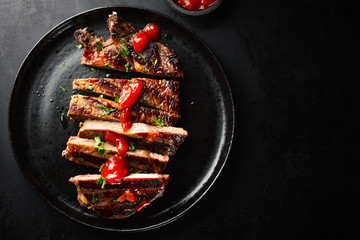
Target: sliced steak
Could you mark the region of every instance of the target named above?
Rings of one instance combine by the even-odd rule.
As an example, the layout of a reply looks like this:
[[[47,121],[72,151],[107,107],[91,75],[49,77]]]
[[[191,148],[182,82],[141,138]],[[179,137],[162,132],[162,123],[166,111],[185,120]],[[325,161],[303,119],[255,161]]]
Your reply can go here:
[[[143,87],[141,93],[139,97],[139,103],[143,105],[151,107],[156,108],[169,112],[175,113],[179,113],[180,109],[180,101],[179,97],[180,93],[180,82],[176,81],[168,80],[159,80],[144,78],[134,78],[130,80],[124,79],[96,78],[89,78],[85,79],[75,79],[73,82],[73,89],[91,92],[105,95],[111,97],[120,96],[123,87],[129,82],[135,81],[139,81],[143,83]]]
[[[104,188],[97,181],[100,177],[100,175],[80,175],[70,178],[69,181],[75,184],[78,195],[77,199],[81,206],[94,210],[98,214],[105,218],[112,219],[120,219],[128,217],[137,212],[141,211],[149,205],[153,201],[162,196],[168,182],[169,175],[165,174],[132,174],[124,178],[120,179],[118,183],[114,184],[105,184]],[[124,196],[121,202],[117,200],[120,196]],[[129,194],[135,199],[129,199]]]
[[[116,121],[120,121],[121,112],[118,108],[118,103],[113,101],[101,98],[91,97],[80,95],[73,95],[70,102],[68,114],[67,115],[73,120],[97,119],[106,120]],[[156,118],[159,119],[166,126],[174,126],[179,119],[180,115],[173,113],[166,112],[161,110],[148,108],[144,107],[139,107],[133,106],[131,111],[132,115],[132,122],[138,122],[145,123],[153,125],[158,125]]]
[[[94,136],[98,136],[104,140],[105,138],[105,133],[108,131],[117,134],[127,136],[129,140],[133,141],[136,148],[141,149],[149,150],[149,151],[171,156],[175,154],[177,150],[184,141],[188,135],[187,131],[181,128],[169,127],[165,127],[151,126],[146,124],[140,123],[133,123],[131,128],[127,131],[124,131],[122,127],[120,122],[116,122],[96,120],[86,120],[84,123],[80,123],[80,128],[78,136],[82,138],[93,138]]]
[[[109,158],[117,153],[117,148],[114,146],[104,141],[103,150],[100,151],[98,150],[94,140],[85,138],[73,137],[73,136],[69,138],[67,144],[67,148],[63,151],[62,155],[69,160],[77,163],[98,168],[109,159]],[[142,171],[158,173],[162,172],[165,168],[169,160],[169,156],[150,152],[146,150],[135,149],[134,151],[127,151],[125,156],[125,160],[130,172],[135,172]]]

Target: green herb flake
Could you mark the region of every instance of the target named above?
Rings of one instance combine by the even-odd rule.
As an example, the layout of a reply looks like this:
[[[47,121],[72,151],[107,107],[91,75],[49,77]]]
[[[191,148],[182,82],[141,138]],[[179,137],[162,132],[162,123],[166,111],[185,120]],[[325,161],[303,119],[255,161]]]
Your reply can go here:
[[[164,122],[161,120],[155,117],[154,116],[154,120],[157,125],[161,127],[164,126]]]
[[[143,68],[142,71],[146,72],[148,70],[145,68]]]
[[[161,85],[162,81],[163,80],[159,80],[159,85]]]
[[[65,67],[65,60],[62,65],[60,66],[63,70]]]
[[[99,138],[98,136],[94,138],[95,144],[97,146],[102,146],[102,142],[103,143],[100,138],[100,136]]]
[[[133,202],[125,201],[125,204],[129,206],[132,206],[136,204],[137,203]]]
[[[158,59],[156,59],[154,65],[155,68],[158,62]]]
[[[137,54],[144,59],[145,59],[145,58],[144,54],[140,53]]]
[[[103,182],[102,183],[101,189],[102,188],[103,190],[106,183],[105,178]]]
[[[100,173],[104,165],[103,163],[99,169],[99,171]]]
[[[60,89],[65,92],[66,90],[64,87],[60,86],[59,87]]]
[[[101,115],[102,116],[110,114],[112,112],[118,110],[116,109],[111,108],[98,104],[100,103],[95,103],[95,105],[94,103],[95,107],[101,108],[105,110],[106,112]]]
[[[106,150],[106,154],[112,154],[112,151],[110,150]]]
[[[134,169],[132,168],[130,168],[129,171],[131,173],[135,173]]]
[[[112,32],[111,31],[111,36],[116,36],[117,34],[118,33]]]
[[[80,82],[77,84],[81,85],[85,85],[86,83],[84,82]]]
[[[118,102],[119,98],[119,96],[118,96],[115,94],[114,93],[115,100],[113,101]]]
[[[84,158],[80,157],[79,157],[76,159],[80,162],[84,162]]]
[[[103,94],[102,94],[98,96],[100,97],[98,98],[103,98]]]
[[[98,198],[94,197],[93,197],[91,201],[91,203],[96,203],[98,200]]]
[[[75,46],[79,49],[83,48],[83,45],[80,44]]]
[[[94,147],[94,148],[98,153],[99,154],[103,154],[105,150],[104,149],[101,145],[100,147]]]
[[[120,202],[116,199],[115,199],[111,201],[115,202],[114,203]]]
[[[131,151],[135,151],[135,147],[133,142],[131,141],[129,141],[128,144],[129,145],[128,149]]]
[[[144,170],[140,170],[140,171],[135,172],[136,174],[143,173],[147,174],[148,172]]]
[[[91,71],[95,72],[93,73],[98,73],[97,69],[93,68],[91,68]]]
[[[89,87],[85,87],[86,90],[92,91],[94,88],[95,87],[91,86]]]
[[[101,178],[97,179],[95,183],[98,185],[101,184],[102,187],[101,188],[103,189],[106,183],[105,179],[103,177],[99,177]]]
[[[99,52],[100,51],[102,50],[102,44],[100,42],[96,42],[95,45]]]
[[[130,65],[128,61],[124,66],[126,70],[127,73],[129,70],[129,65]]]
[[[111,67],[110,64],[106,63],[105,62],[104,66],[109,67]]]

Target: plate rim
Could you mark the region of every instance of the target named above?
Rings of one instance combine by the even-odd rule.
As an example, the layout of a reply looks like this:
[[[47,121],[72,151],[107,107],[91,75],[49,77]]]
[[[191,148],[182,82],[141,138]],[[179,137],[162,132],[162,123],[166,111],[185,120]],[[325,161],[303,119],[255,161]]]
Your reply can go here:
[[[106,6],[89,9],[71,16],[62,21],[53,27],[42,36],[34,45],[26,55],[18,70],[13,87],[11,91],[10,100],[8,104],[8,132],[9,140],[14,158],[17,163],[17,165],[27,182],[40,198],[41,199],[63,215],[81,224],[95,228],[109,231],[126,232],[142,232],[158,228],[166,225],[178,219],[188,212],[209,190],[213,185],[222,171],[228,158],[232,146],[235,126],[235,113],[233,97],[227,77],[221,65],[215,55],[205,42],[193,31],[182,23],[172,17],[154,10],[142,7],[125,5],[115,5],[111,6]],[[192,34],[206,49],[218,66],[220,71],[224,78],[222,82],[225,84],[225,88],[228,92],[229,103],[226,104],[229,109],[228,111],[226,122],[227,127],[225,128],[228,133],[224,136],[229,139],[225,139],[224,144],[225,144],[223,156],[219,157],[223,159],[220,167],[213,179],[200,195],[189,205],[179,213],[159,223],[153,224],[144,227],[127,229],[110,228],[94,225],[80,220],[72,216],[51,202],[45,194],[32,183],[28,175],[23,168],[19,160],[18,154],[15,152],[15,148],[13,140],[13,131],[14,125],[11,120],[15,114],[12,110],[14,106],[16,106],[17,100],[15,96],[19,90],[17,90],[23,82],[19,83],[19,78],[28,70],[28,66],[27,66],[32,59],[37,56],[37,52],[42,49],[41,45],[46,43],[48,38],[53,35],[55,37],[64,31],[67,30],[66,23],[80,16],[97,12],[108,10],[110,11],[115,8],[125,8],[145,11],[159,15],[174,22],[184,29]]]

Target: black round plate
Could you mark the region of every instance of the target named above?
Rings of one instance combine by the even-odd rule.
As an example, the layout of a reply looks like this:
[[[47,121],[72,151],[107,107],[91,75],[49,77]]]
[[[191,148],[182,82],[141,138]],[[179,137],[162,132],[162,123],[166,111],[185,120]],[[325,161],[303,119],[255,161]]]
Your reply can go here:
[[[27,180],[35,190],[46,202],[65,215],[81,223],[101,229],[121,231],[137,231],[146,230],[161,226],[178,218],[193,206],[208,190],[219,174],[227,158],[231,145],[234,126],[234,113],[231,92],[225,74],[215,57],[204,43],[191,31],[177,22],[163,15],[144,9],[125,7],[106,7],[88,11],[75,16],[58,25],[42,38],[30,52],[20,68],[11,97],[9,127],[13,150],[19,166]],[[75,186],[67,180],[76,174],[97,173],[96,169],[75,164],[61,157],[61,153],[65,146],[68,138],[77,134],[78,124],[69,120],[66,115],[72,91],[72,82],[74,78],[104,77],[108,74],[114,78],[147,77],[139,73],[127,73],[101,69],[97,69],[97,73],[91,71],[91,67],[79,64],[83,51],[76,48],[77,43],[73,36],[74,30],[85,27],[106,39],[109,35],[106,23],[107,18],[114,10],[127,21],[133,24],[136,29],[141,29],[149,22],[159,25],[162,31],[161,42],[173,49],[180,58],[186,78],[181,80],[182,117],[178,125],[189,131],[189,136],[176,155],[171,158],[166,170],[170,175],[169,183],[163,197],[155,201],[143,212],[121,220],[107,220],[99,216],[94,212],[80,206],[76,199],[77,195]],[[66,88],[64,92],[59,86]]]

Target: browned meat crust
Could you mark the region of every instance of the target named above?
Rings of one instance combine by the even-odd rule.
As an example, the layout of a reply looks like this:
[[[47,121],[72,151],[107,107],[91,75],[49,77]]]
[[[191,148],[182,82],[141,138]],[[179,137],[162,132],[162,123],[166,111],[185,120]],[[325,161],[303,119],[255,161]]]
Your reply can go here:
[[[124,79],[96,78],[88,78],[86,79],[75,79],[73,82],[73,89],[97,93],[106,95],[110,97],[120,96],[123,87],[129,82],[135,81],[139,81],[143,83],[143,87],[141,93],[139,97],[139,103],[143,105],[152,107],[160,109],[168,112],[179,113],[180,109],[180,101],[179,97],[180,93],[180,82],[176,81],[166,80],[157,80],[145,78],[134,78],[130,80]]]
[[[100,137],[101,139],[105,139],[105,135],[106,131],[112,132],[116,134],[127,136],[130,140],[134,142],[135,147],[139,149],[143,149],[162,154],[171,156],[175,154],[177,150],[184,141],[188,134],[185,130],[181,128],[169,127],[162,127],[152,126],[141,123],[134,123],[130,129],[126,132],[121,128],[121,123],[117,122],[104,121],[96,120],[87,120],[83,123],[80,123],[80,128],[78,136],[82,138],[92,138],[96,136]]]
[[[115,102],[110,100],[93,97],[89,97],[81,95],[73,95],[70,102],[69,106],[68,115],[71,119],[75,120],[96,119],[116,121],[120,121],[121,111],[117,109],[119,105]],[[179,119],[180,115],[159,110],[142,107],[138,107],[132,106],[132,122],[138,122],[145,123],[153,125],[157,125],[156,120],[157,119],[161,120],[164,124],[164,126],[174,126]]]
[[[69,181],[75,184],[78,194],[78,200],[81,206],[94,210],[98,214],[109,219],[119,219],[128,217],[137,212],[141,211],[149,205],[153,201],[162,196],[168,182],[169,175],[163,174],[132,174],[122,179],[121,178],[117,184],[106,184],[102,190],[101,184],[96,184],[96,180],[100,178],[100,175],[80,175],[70,178]],[[129,192],[133,194],[136,200],[133,202],[126,201],[120,202],[115,201],[126,192]]]
[[[140,54],[136,53],[133,48],[133,39],[135,35],[133,27],[118,17],[116,13],[113,13],[108,20],[108,24],[110,28],[110,32],[117,33],[113,35],[110,40],[98,47],[98,38],[86,32],[86,29],[75,30],[74,36],[79,43],[83,44],[85,48],[81,63],[87,65],[99,67],[109,68],[122,71],[131,72],[138,72],[153,75],[182,78],[185,76],[180,69],[179,63],[179,59],[172,50],[160,43],[154,42],[149,43],[148,47]]]
[[[69,160],[77,163],[98,168],[109,158],[117,153],[116,147],[106,142],[103,145],[104,151],[100,154],[95,148],[95,141],[91,139],[84,139],[77,137],[69,137],[67,144],[67,148],[63,151],[62,155]],[[165,155],[162,155],[150,152],[146,150],[141,150],[137,149],[134,151],[127,151],[125,156],[125,160],[130,172],[135,172],[142,171],[159,173],[164,170],[169,160],[169,157]]]

